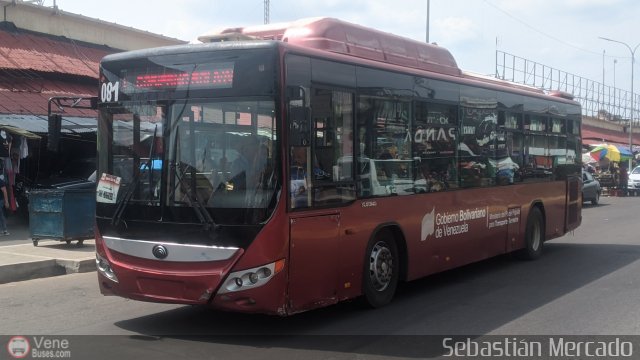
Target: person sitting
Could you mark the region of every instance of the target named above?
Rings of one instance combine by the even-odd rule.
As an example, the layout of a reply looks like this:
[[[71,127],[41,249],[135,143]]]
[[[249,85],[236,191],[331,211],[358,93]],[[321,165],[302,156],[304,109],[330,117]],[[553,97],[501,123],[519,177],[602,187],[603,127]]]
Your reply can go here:
[[[263,170],[266,164],[266,159],[261,159],[260,146],[258,141],[255,137],[250,137],[242,140],[238,151],[239,155],[233,162],[231,165],[231,175],[232,179],[230,181],[233,185],[233,190],[243,190],[257,187],[259,183],[259,177]]]

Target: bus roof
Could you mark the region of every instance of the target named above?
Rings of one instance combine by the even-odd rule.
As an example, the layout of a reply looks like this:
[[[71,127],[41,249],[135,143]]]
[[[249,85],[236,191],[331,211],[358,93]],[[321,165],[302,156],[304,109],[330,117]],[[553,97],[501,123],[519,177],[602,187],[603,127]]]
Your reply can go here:
[[[138,50],[108,55],[102,61],[115,61],[181,53],[193,53],[204,52],[216,49],[240,49],[276,47],[278,43],[287,43],[303,49],[332,52],[338,56],[342,55],[392,65],[426,71],[436,74],[458,78],[461,82],[469,81],[491,87],[507,89],[544,97],[549,96],[561,102],[576,103],[572,95],[564,92],[557,91],[546,93],[541,89],[504,80],[461,70],[448,50],[433,44],[425,43],[328,17],[315,17],[302,19],[290,22],[269,24],[254,26],[228,28],[202,35],[198,39],[206,44],[190,44]]]
[[[415,68],[448,75],[461,76],[461,71],[451,53],[446,49],[433,44],[429,44],[332,18],[323,17],[303,19],[291,22],[239,28],[230,28],[197,37],[201,42],[213,42],[254,39],[269,40],[278,40],[304,47],[328,51],[402,66]]]
[[[488,76],[460,70],[450,51],[434,44],[429,44],[329,17],[315,17],[302,19],[290,22],[277,23],[254,26],[228,28],[199,36],[198,40],[207,43],[215,42],[219,43],[252,40],[272,40],[284,42],[304,48],[325,51],[398,66],[412,68],[455,77],[465,80],[476,81],[486,85],[491,85],[502,88],[507,88],[541,96],[550,96],[562,101],[574,102],[573,96],[569,93],[557,91],[546,93],[541,89]]]

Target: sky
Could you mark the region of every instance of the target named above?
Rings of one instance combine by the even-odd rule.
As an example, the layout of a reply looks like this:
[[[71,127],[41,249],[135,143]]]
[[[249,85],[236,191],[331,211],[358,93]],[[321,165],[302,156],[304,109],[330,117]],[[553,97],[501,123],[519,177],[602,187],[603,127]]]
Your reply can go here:
[[[625,43],[633,48],[640,43],[640,1],[634,0],[431,0],[429,8],[429,41],[446,48],[452,53],[461,69],[494,76],[496,67],[496,49],[501,51],[592,80],[604,83],[628,91],[631,87],[631,50],[624,45],[599,39],[605,37]],[[62,10],[188,41],[195,41],[199,35],[221,28],[264,24],[264,0],[160,0],[152,2],[148,0],[56,0],[57,6]],[[328,16],[422,41],[426,40],[428,0],[270,0],[270,23],[285,22],[307,17]],[[634,92],[640,87],[640,75],[636,70]],[[44,6],[53,6],[53,0],[45,0]],[[640,58],[640,51],[636,51],[637,58]]]

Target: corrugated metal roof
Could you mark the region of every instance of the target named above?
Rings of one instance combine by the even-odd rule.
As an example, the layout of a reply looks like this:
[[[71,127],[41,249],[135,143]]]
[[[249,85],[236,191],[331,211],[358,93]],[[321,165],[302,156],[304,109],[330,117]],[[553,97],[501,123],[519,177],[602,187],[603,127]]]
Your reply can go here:
[[[86,46],[73,40],[48,36],[39,36],[28,32],[0,30],[0,68],[16,70],[28,70],[52,73],[70,74],[98,78],[99,61],[102,57],[115,51],[107,48],[103,49]]]
[[[46,120],[48,101],[50,97],[86,97],[95,96],[98,92],[97,78],[100,58],[116,50],[101,46],[93,46],[63,38],[16,29],[5,29],[0,26],[0,112],[7,120],[16,115],[35,120],[40,116]],[[95,110],[66,108],[63,115],[81,118],[96,118]],[[37,122],[17,125],[22,128],[27,126],[38,129]],[[43,132],[46,132],[46,124]]]
[[[10,114],[0,114],[0,125],[8,125],[26,130],[33,133],[40,134],[46,134],[48,131],[48,123],[47,116]],[[97,118],[79,117],[69,117],[63,116],[62,121],[62,132],[67,134],[95,132],[97,128]]]
[[[41,79],[22,79],[16,80],[0,75],[0,113],[9,114],[38,115],[43,115],[46,119],[48,102],[49,98],[57,96],[80,97],[96,96],[98,88],[97,83],[94,85],[85,85],[71,82],[53,81]],[[96,117],[95,110],[66,108],[65,113],[70,116],[87,117]]]

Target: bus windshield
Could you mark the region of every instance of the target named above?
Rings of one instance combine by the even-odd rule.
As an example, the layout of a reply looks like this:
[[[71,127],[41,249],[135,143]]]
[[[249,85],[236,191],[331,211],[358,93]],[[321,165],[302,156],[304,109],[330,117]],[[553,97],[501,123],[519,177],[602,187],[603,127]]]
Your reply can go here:
[[[97,202],[117,204],[114,216],[120,217],[126,207],[140,205],[142,209],[161,208],[159,211],[130,211],[126,213],[129,219],[174,221],[179,222],[211,222],[217,224],[257,224],[265,221],[276,192],[274,153],[276,136],[275,129],[274,103],[270,100],[230,100],[225,101],[197,100],[167,102],[123,103],[116,107],[106,107],[101,110],[105,130],[101,139],[101,168],[108,178],[116,179],[119,186],[118,191],[111,194],[98,191]]]

